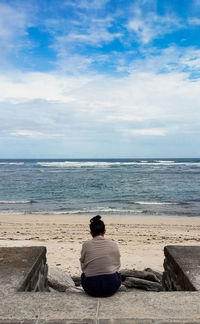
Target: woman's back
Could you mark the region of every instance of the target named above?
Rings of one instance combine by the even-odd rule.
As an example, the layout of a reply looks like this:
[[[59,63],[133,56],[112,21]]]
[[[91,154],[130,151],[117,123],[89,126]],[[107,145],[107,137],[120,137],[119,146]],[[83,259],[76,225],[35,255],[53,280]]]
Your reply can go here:
[[[120,255],[119,250],[117,245],[113,240],[107,239],[102,236],[97,236],[92,239],[85,242],[82,247],[80,262],[81,262],[81,267],[86,276],[93,276],[107,274],[112,274],[119,271],[120,265]]]

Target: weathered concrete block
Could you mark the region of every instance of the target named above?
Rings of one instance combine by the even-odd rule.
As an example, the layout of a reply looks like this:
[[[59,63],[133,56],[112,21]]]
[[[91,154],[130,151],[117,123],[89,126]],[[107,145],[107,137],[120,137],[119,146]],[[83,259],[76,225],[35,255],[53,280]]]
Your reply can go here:
[[[0,291],[5,293],[11,291],[33,291],[38,290],[38,284],[43,289],[39,291],[48,291],[47,280],[46,249],[45,247],[11,247],[13,248],[2,247],[0,250]]]
[[[196,246],[166,246],[164,249],[165,258],[164,263],[163,284],[164,289],[168,291],[200,291],[200,247]]]

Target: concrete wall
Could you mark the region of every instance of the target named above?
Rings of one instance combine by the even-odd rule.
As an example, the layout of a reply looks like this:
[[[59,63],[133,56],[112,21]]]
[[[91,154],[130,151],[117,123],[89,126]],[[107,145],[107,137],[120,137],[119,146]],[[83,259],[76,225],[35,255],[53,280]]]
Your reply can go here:
[[[166,291],[198,291],[200,287],[199,278],[200,256],[200,247],[194,246],[166,246],[164,249],[165,258],[164,263],[163,286]]]
[[[44,291],[48,291],[48,286],[47,277],[48,267],[46,263],[46,247],[23,247],[19,248],[15,247],[10,248],[2,247],[0,250],[0,290],[5,293],[15,291],[38,291],[42,292]]]
[[[184,292],[176,291],[168,293],[164,292],[149,292],[138,290],[132,290],[129,292],[118,292],[114,296],[107,298],[93,298],[87,295],[83,292],[78,293],[68,292],[70,293],[46,292],[30,293],[27,291],[40,291],[46,288],[46,247],[8,248],[0,248],[0,324],[76,324],[80,323],[85,324],[112,324],[200,324],[200,247],[172,247],[165,248],[166,264],[170,264],[169,268],[172,269],[171,263],[176,262],[178,269],[182,271],[194,287],[196,291],[192,292]],[[174,281],[178,281],[175,277]]]
[[[39,257],[36,264],[35,263],[35,267],[31,269],[31,270],[27,275],[27,277],[23,284],[18,290],[19,291],[27,291],[42,292],[49,291],[48,284],[47,273],[48,275],[48,266],[46,263],[46,257],[43,255]]]
[[[47,277],[48,271],[48,266],[46,262],[46,247],[45,249],[39,250],[38,249],[38,254],[36,259],[34,263],[31,266],[24,279],[24,280],[17,290],[18,291],[27,291],[42,292],[49,291],[48,286],[48,281]]]

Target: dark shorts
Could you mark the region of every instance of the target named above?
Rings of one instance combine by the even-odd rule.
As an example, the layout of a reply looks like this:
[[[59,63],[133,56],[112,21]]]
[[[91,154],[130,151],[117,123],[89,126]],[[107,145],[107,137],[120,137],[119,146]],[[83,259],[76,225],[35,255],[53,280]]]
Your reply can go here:
[[[86,277],[84,273],[81,276],[81,283],[83,288],[86,293],[94,297],[108,297],[113,295],[119,288],[121,284],[121,278],[119,274],[118,273],[103,275],[96,276],[90,277]]]

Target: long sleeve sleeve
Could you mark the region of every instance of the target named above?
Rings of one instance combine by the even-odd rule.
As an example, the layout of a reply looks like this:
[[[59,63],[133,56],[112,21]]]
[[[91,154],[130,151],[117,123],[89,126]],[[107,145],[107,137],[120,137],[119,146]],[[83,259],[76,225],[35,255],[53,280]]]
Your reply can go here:
[[[84,245],[83,243],[81,251],[81,255],[80,260],[81,269],[84,273],[84,267],[85,269],[84,265],[85,255],[85,250]]]
[[[118,246],[117,247],[117,253],[116,254],[117,258],[116,258],[118,266],[118,272],[121,266],[121,262],[120,258],[121,258],[120,252]]]
[[[118,243],[113,242],[113,248],[111,253],[110,254],[111,265],[112,263],[115,267],[117,272],[118,271],[119,271],[121,265],[120,258],[120,253],[119,248],[117,244]]]

